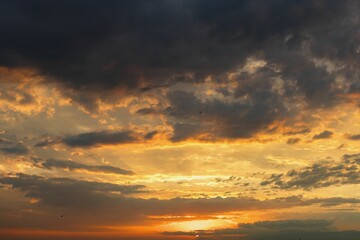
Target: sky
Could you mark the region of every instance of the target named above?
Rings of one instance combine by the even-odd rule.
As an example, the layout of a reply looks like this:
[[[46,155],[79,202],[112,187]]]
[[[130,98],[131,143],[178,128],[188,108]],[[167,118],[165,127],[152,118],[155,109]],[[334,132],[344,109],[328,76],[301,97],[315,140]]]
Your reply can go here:
[[[53,240],[196,240],[359,240],[360,236],[360,4],[357,0],[99,0],[1,0],[0,8],[0,239]]]

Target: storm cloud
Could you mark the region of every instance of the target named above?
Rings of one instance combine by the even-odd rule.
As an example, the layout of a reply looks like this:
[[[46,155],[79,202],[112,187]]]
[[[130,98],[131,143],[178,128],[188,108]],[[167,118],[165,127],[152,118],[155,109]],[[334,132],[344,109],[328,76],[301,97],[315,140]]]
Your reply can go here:
[[[116,87],[141,88],[143,80],[147,86],[161,85],[171,81],[184,81],[188,72],[194,72],[197,79],[213,74],[220,75],[240,64],[251,52],[265,47],[263,43],[273,37],[289,34],[289,30],[296,32],[313,25],[319,25],[330,16],[335,19],[341,15],[350,2],[326,1],[226,1],[162,1],[150,2],[110,1],[106,3],[98,1],[87,1],[86,5],[81,2],[65,1],[50,3],[42,0],[29,2],[20,1],[2,1],[1,6],[3,18],[0,23],[1,31],[6,33],[0,43],[1,48],[0,64],[9,67],[30,66],[38,69],[41,73],[54,77],[68,86],[78,89],[98,87],[108,89]]]
[[[208,140],[222,138],[248,138],[264,131],[277,121],[292,117],[300,111],[299,107],[312,109],[329,107],[345,101],[344,94],[352,93],[359,75],[357,55],[358,51],[356,30],[360,23],[355,17],[359,6],[356,1],[325,1],[321,0],[289,1],[260,1],[225,1],[214,0],[137,2],[125,1],[88,1],[84,4],[67,0],[53,3],[44,0],[32,1],[1,1],[0,31],[5,33],[0,42],[0,66],[11,69],[28,68],[34,69],[47,81],[58,83],[64,89],[63,94],[70,97],[89,111],[97,111],[99,99],[110,104],[127,95],[141,96],[145,92],[160,88],[169,89],[177,83],[205,84],[209,78],[220,86],[214,87],[214,91],[232,100],[217,98],[203,101],[189,95],[194,102],[194,107],[185,112],[178,101],[185,101],[179,92],[164,95],[172,105],[165,112],[174,131],[171,141],[179,141],[199,137]],[[86,134],[76,138],[70,137],[63,140],[70,146],[92,146],[101,142],[87,140]],[[250,59],[258,59],[264,62],[263,67],[239,73],[239,69],[246,67]],[[106,136],[126,142],[132,141],[131,136]],[[151,109],[140,109],[138,113],[155,112]],[[325,59],[336,67],[330,68],[324,63]],[[344,82],[335,81],[339,77],[344,78]],[[213,124],[220,125],[218,130],[214,129]],[[203,117],[198,116],[199,111],[204,112]],[[214,132],[205,136],[208,129]]]

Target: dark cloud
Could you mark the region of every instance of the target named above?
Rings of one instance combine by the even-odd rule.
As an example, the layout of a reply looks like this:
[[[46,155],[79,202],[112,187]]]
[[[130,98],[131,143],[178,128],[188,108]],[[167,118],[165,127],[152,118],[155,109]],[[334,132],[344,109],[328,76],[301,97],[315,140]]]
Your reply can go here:
[[[240,239],[247,240],[251,239],[262,240],[274,240],[297,239],[322,240],[326,240],[330,239],[334,240],[341,239],[345,239],[354,240],[360,237],[360,231],[337,231],[333,225],[333,222],[325,219],[306,219],[304,220],[289,220],[267,221],[263,221],[245,224],[239,224],[237,228],[233,228],[213,230],[200,230],[192,232],[165,232],[164,235],[175,235],[194,236],[198,236],[197,239],[209,239],[223,240]]]
[[[346,134],[345,137],[350,140],[360,140],[360,134]]]
[[[48,159],[44,161],[42,161],[37,163],[37,166],[47,169],[51,170],[57,168],[62,169],[66,169],[71,171],[82,170],[93,172],[108,173],[118,174],[123,175],[131,175],[135,174],[131,171],[126,170],[116,167],[112,166],[104,165],[93,166],[79,163],[73,161],[67,160]]]
[[[135,134],[129,131],[120,131],[116,132],[106,131],[102,131],[98,132],[93,132],[78,134],[80,135],[69,136],[62,139],[62,142],[67,145],[73,147],[89,147],[97,145],[102,145],[123,144],[136,142],[136,138],[131,134]]]
[[[0,216],[7,216],[0,218],[0,224],[9,228],[20,227],[32,227],[39,229],[85,229],[89,226],[98,225],[120,225],[151,221],[147,216],[157,216],[172,215],[176,216],[197,215],[202,216],[247,210],[283,209],[301,206],[320,205],[328,207],[349,203],[359,203],[360,199],[332,198],[323,198],[305,199],[299,196],[261,200],[247,197],[232,197],[224,198],[220,197],[208,198],[177,198],[165,199],[130,197],[129,194],[141,193],[145,187],[141,185],[127,185],[62,178],[48,178],[32,175],[18,174],[13,176],[4,176],[0,178],[0,185],[3,191],[9,191],[8,186],[24,193],[28,199],[37,199],[37,203],[30,205],[34,212],[29,212],[18,209],[14,210],[11,206],[3,206],[0,210]],[[64,214],[64,221],[59,225],[58,214]]]
[[[168,97],[172,105],[162,112],[178,122],[173,123],[174,132],[171,141],[180,141],[188,138],[201,136],[204,140],[208,140],[226,138],[234,139],[239,138],[249,138],[261,131],[268,129],[269,125],[277,120],[281,119],[286,115],[287,111],[283,105],[279,103],[280,99],[275,95],[270,92],[259,92],[252,102],[235,102],[227,103],[217,99],[203,100],[193,93],[181,91],[175,91],[170,93]]]
[[[305,128],[303,129],[297,130],[293,130],[285,132],[284,135],[293,135],[302,134],[306,134],[311,132],[311,129],[307,128]]]
[[[321,200],[320,205],[323,207],[330,207],[339,205],[348,203],[353,204],[358,204],[360,203],[360,199],[352,198],[345,198],[337,197],[333,197],[331,198],[326,198]],[[314,202],[317,202],[315,199]],[[311,203],[311,200],[310,201]]]
[[[23,155],[28,154],[30,150],[29,149],[23,142],[9,139],[1,138],[0,139],[0,152],[6,154],[10,154]]]
[[[317,105],[327,105],[335,96],[334,76],[328,73],[325,68],[313,63],[311,56],[345,62],[356,59],[356,31],[358,23],[349,15],[349,9],[357,10],[357,5],[351,1],[319,0],[291,1],[284,0],[228,1],[213,0],[177,1],[107,1],[106,3],[97,1],[75,2],[66,0],[54,3],[42,0],[26,1],[1,1],[1,10],[0,31],[5,33],[0,42],[0,65],[8,67],[33,67],[41,73],[71,89],[85,94],[69,93],[74,99],[90,108],[95,108],[94,96],[109,100],[109,95],[101,91],[118,89],[133,91],[142,91],[158,87],[166,87],[176,82],[202,81],[210,75],[219,80],[223,78],[227,72],[236,70],[248,57],[259,55],[274,66],[283,78],[294,83],[310,102]],[[343,27],[347,27],[335,32],[330,30]]]
[[[152,131],[144,133],[141,133],[130,130],[124,130],[120,131],[112,130],[103,130],[101,131],[87,132],[74,135],[69,135],[61,137],[49,137],[36,143],[33,147],[45,147],[58,144],[64,144],[71,147],[94,147],[104,145],[110,145],[125,144],[143,142],[152,139],[159,131]]]
[[[34,145],[34,147],[46,147],[48,146],[56,143],[60,141],[55,141],[51,139],[46,139],[44,140],[39,142]]]
[[[192,137],[196,136],[201,133],[201,126],[197,124],[183,123],[175,123],[173,126],[173,136],[169,139],[172,141],[176,142],[183,141],[191,137]],[[204,130],[203,130],[204,132],[206,131]]]
[[[199,77],[228,70],[242,62],[247,48],[254,50],[270,37],[280,35],[289,31],[296,31],[311,24],[318,24],[330,16],[335,18],[341,11],[346,9],[347,2],[340,4],[336,1],[322,1],[318,2],[309,0],[300,2],[292,1],[230,1],[226,3],[222,1],[159,1],[152,3],[145,1],[110,1],[106,3],[95,1],[80,2],[64,1],[51,4],[41,0],[31,2],[18,0],[20,1],[2,1],[1,10],[2,19],[0,23],[1,31],[7,33],[0,43],[2,52],[0,62],[4,66],[30,66],[38,68],[42,73],[55,77],[66,84],[78,89],[95,87],[110,88],[120,86],[130,88],[139,87],[144,78],[150,86],[159,84],[156,79],[160,79],[162,85],[173,78],[182,79],[189,72],[195,72]]]
[[[158,131],[150,131],[152,132],[148,132],[144,137],[144,139],[149,140],[153,138],[157,133],[158,135]]]
[[[224,198],[220,197],[210,198],[193,198],[151,199],[133,198],[125,195],[136,193],[143,191],[144,186],[140,185],[124,185],[100,182],[96,182],[72,179],[68,178],[46,178],[34,175],[18,174],[16,176],[0,177],[0,183],[4,185],[9,185],[26,193],[26,197],[39,199],[41,203],[54,207],[58,207],[70,209],[94,209],[94,211],[100,211],[112,208],[112,212],[129,210],[135,214],[156,215],[164,215],[171,214],[175,215],[192,214],[210,214],[244,210],[274,209],[281,208],[289,208],[297,206],[305,206],[315,204],[321,204],[327,206],[331,206],[340,205],[346,203],[359,203],[359,199],[333,198],[328,198],[304,199],[298,196],[294,196],[281,198],[260,200],[254,198],[244,197],[237,198],[233,197]]]
[[[171,141],[180,141],[190,138],[200,138],[207,140],[222,138],[248,138],[269,129],[272,124],[296,116],[302,108],[326,108],[342,102],[344,94],[351,93],[359,77],[358,46],[357,30],[359,26],[357,15],[358,5],[356,1],[314,0],[297,1],[277,0],[258,0],[222,1],[218,0],[172,1],[161,0],[156,2],[140,1],[90,1],[74,3],[68,0],[52,3],[42,0],[30,1],[19,0],[15,1],[2,1],[0,7],[0,30],[4,35],[0,42],[0,65],[9,68],[34,68],[49,81],[54,81],[63,86],[63,93],[89,111],[96,111],[99,99],[111,104],[126,94],[142,94],[155,88],[169,88],[180,81],[191,84],[202,83],[211,76],[213,84],[220,82],[220,86],[210,86],[219,94],[227,98],[203,99],[190,93],[176,92],[166,95],[171,105],[166,111],[157,111],[151,108],[139,109],[138,114],[166,114],[175,131]],[[86,140],[87,134],[64,139],[65,144],[73,146],[89,146],[106,143]],[[263,60],[265,65],[253,71],[239,72],[248,62],[250,58]],[[118,136],[112,136],[120,142],[132,142],[131,136]],[[297,133],[291,130],[289,135],[307,133],[306,129]],[[228,87],[229,75],[236,75]],[[337,77],[344,77],[344,83],[336,81]],[[333,69],[327,66],[328,61],[334,65]],[[103,136],[107,133],[96,133]]]
[[[292,145],[293,145],[301,141],[301,139],[299,138],[290,138],[287,140],[287,144]]]
[[[360,158],[358,153],[353,155],[344,155],[341,162],[328,162],[316,163],[310,166],[301,169],[297,169],[291,170],[285,174],[274,174],[260,184],[264,186],[270,185],[276,188],[285,189],[296,189],[298,188],[308,190],[315,188],[325,187],[334,185],[353,184],[360,184]]]
[[[0,152],[7,154],[14,154],[23,155],[29,153],[29,149],[22,144],[20,143],[15,145],[7,147],[2,147],[0,148]]]
[[[326,130],[322,132],[313,136],[313,139],[328,139],[332,137],[334,133],[331,131]]]
[[[107,195],[111,193],[124,194],[131,194],[141,192],[145,186],[139,185],[123,185],[100,182],[95,182],[65,178],[46,178],[33,175],[19,174],[13,177],[2,177],[0,180],[0,184],[10,185],[14,188],[26,192],[26,196],[30,198],[40,199],[43,204],[56,207],[65,207],[79,209],[91,209],[88,207],[94,207],[99,204],[103,205]]]

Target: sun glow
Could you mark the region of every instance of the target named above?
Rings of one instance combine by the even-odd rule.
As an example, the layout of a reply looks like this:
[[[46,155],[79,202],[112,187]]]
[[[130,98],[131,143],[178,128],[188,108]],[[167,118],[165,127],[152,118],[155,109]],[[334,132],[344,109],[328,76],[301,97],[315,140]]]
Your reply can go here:
[[[187,231],[206,230],[210,230],[219,228],[232,227],[234,226],[234,223],[230,221],[215,219],[212,219],[208,220],[193,220],[189,221],[173,222],[165,224],[160,228],[163,229],[167,231],[171,230],[172,231]]]

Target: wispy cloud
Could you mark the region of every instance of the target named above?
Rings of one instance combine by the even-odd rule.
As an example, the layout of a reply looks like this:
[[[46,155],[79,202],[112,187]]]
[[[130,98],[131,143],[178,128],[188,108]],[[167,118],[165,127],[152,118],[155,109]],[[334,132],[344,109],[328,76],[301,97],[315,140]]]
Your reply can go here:
[[[48,159],[47,160],[41,161],[36,160],[37,164],[36,165],[46,169],[66,169],[71,171],[82,170],[91,172],[110,173],[124,175],[132,175],[135,173],[134,172],[126,170],[116,167],[108,165],[94,165],[96,166],[79,163],[72,161],[68,160]]]

